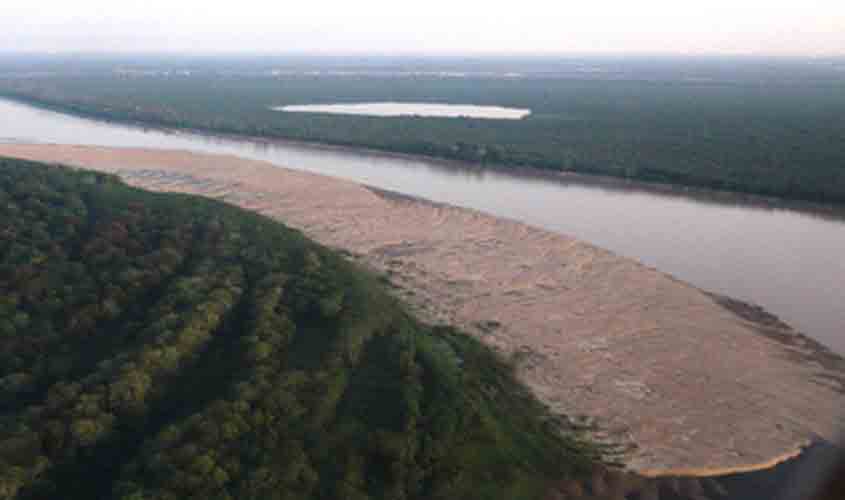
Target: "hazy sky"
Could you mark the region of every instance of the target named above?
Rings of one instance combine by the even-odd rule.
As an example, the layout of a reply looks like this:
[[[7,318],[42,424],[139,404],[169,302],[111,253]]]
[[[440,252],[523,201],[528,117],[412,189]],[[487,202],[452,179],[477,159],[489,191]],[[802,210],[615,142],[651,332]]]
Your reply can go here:
[[[697,0],[599,0],[567,1],[511,0],[506,2],[466,0],[427,0],[412,2],[397,0],[351,0],[332,2],[317,0],[73,0],[0,0],[0,51],[203,51],[436,53],[451,52],[618,53],[845,54],[845,0]]]

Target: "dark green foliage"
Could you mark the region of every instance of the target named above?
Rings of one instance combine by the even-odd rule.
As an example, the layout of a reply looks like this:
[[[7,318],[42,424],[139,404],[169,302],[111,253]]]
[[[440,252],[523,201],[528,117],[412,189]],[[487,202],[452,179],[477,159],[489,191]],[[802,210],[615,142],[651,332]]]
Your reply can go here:
[[[548,77],[540,76],[523,79],[414,77],[262,76],[257,73],[232,75],[207,71],[191,76],[123,76],[103,73],[71,74],[61,69],[53,76],[0,80],[0,93],[69,111],[100,117],[220,132],[321,142],[511,166],[527,166],[768,195],[830,203],[845,203],[845,81],[840,74],[816,76],[807,65],[774,63],[765,81],[744,74],[742,61],[723,71],[714,61],[708,69],[719,77],[712,81],[694,81],[678,77],[598,79]],[[386,118],[272,112],[269,107],[290,104],[362,101],[417,101],[509,106],[533,109],[531,116],[519,121],[406,117]],[[760,70],[764,63],[746,63]]]
[[[217,202],[190,196],[155,194],[127,187],[112,176],[0,158],[0,499],[288,499],[541,498],[551,483],[587,470],[597,454],[579,440],[567,437],[496,356],[473,339],[453,331],[421,326],[367,273],[276,222]]]

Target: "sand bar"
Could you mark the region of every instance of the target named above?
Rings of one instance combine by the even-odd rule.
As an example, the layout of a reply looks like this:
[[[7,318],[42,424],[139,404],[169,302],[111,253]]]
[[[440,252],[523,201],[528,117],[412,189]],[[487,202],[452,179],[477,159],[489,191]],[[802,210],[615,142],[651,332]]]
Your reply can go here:
[[[326,245],[349,251],[364,264],[388,273],[401,294],[425,320],[454,323],[517,360],[519,377],[551,408],[596,427],[596,437],[628,447],[622,459],[631,469],[650,476],[677,474],[705,476],[767,468],[791,457],[816,438],[835,440],[845,421],[845,371],[842,360],[756,308],[713,296],[651,268],[572,238],[474,211],[381,192],[353,183],[234,157],[172,151],[52,145],[0,144],[0,155],[80,166],[118,174],[130,184],[154,190],[193,193],[221,199],[278,219]]]

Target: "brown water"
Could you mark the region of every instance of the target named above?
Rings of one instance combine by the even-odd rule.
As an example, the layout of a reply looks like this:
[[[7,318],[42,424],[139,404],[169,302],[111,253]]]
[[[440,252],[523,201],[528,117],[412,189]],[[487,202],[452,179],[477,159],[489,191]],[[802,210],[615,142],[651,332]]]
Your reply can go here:
[[[178,149],[231,154],[352,180],[393,191],[480,210],[568,234],[636,259],[704,289],[760,304],[803,332],[845,354],[845,218],[818,215],[795,208],[774,208],[728,196],[717,199],[658,192],[636,184],[612,183],[605,185],[584,179],[553,180],[425,160],[282,143],[234,140],[189,133],[171,133],[87,120],[0,100],[0,141],[43,142]]]

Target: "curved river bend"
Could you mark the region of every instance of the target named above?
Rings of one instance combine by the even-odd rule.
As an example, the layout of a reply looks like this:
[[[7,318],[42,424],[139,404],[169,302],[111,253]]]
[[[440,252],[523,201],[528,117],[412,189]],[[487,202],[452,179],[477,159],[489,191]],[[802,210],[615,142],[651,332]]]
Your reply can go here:
[[[580,238],[657,268],[704,289],[759,304],[803,332],[845,354],[845,218],[823,217],[793,209],[773,209],[742,201],[725,202],[660,193],[626,184],[603,186],[592,182],[554,180],[417,159],[292,144],[228,139],[191,133],[172,133],[82,119],[0,99],[0,142],[38,142],[174,149],[231,154],[352,180],[376,187],[491,213]]]

